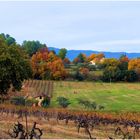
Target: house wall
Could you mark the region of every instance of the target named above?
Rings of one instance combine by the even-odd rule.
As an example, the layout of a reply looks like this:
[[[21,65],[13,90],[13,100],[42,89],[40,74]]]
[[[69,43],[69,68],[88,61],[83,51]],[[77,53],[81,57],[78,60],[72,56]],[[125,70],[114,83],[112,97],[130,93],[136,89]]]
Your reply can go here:
[[[40,100],[40,97],[35,98],[38,102],[38,106],[42,107],[41,106],[41,104],[44,99],[45,98],[41,96],[42,98]]]

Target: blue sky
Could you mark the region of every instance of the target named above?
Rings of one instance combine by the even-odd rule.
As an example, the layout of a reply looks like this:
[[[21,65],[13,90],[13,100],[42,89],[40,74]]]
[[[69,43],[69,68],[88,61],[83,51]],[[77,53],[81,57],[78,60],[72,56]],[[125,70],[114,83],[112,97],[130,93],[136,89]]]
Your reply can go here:
[[[21,43],[25,40],[38,40],[46,44],[51,47],[63,48],[72,49],[76,49],[104,51],[113,51],[140,52],[140,1],[134,2],[121,2],[123,1],[115,2],[98,2],[94,1],[84,2],[77,1],[65,2],[64,1],[58,2],[53,1],[51,2],[47,1],[37,2],[17,2],[19,1],[11,2],[4,2],[0,1],[0,32],[7,33],[16,38],[17,42]]]

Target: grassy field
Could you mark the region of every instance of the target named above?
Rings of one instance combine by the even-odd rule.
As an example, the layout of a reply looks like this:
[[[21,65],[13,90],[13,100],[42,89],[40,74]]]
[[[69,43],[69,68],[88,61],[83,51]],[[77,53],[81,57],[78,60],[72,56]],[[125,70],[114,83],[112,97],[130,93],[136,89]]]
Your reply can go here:
[[[75,109],[80,110],[85,108],[81,106],[78,103],[78,99],[86,99],[90,101],[94,101],[98,104],[105,106],[104,112],[105,111],[114,111],[121,112],[119,111],[136,112],[140,112],[140,83],[105,83],[85,82],[61,82],[59,81],[54,83],[54,89],[53,96],[51,104],[52,107],[58,107],[58,105],[56,101],[57,97],[61,96],[65,97],[69,99],[71,103],[69,107],[71,109]]]

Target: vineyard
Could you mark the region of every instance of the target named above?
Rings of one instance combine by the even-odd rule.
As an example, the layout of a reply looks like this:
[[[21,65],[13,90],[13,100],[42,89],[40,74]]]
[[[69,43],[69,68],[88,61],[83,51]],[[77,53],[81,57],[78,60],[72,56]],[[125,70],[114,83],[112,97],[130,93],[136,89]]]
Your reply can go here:
[[[51,81],[47,81],[43,80],[45,81],[41,80],[26,80],[25,82],[24,80],[23,87],[24,93],[25,91],[28,95],[29,96],[34,96],[32,97],[36,96],[41,95],[41,94],[47,96],[52,97],[53,87],[53,82]]]
[[[139,118],[140,114],[138,113],[129,113],[117,114],[113,113],[107,114],[109,113],[89,112],[80,112],[67,110],[59,109],[47,109],[37,108],[17,107],[10,105],[0,105],[0,114],[1,118],[0,125],[0,131],[1,133],[0,137],[2,137],[1,135],[3,135],[8,138],[10,138],[10,136],[8,136],[8,129],[13,125],[14,121],[15,120],[24,123],[24,119],[25,113],[28,117],[29,123],[29,128],[31,124],[31,123],[35,121],[37,121],[37,125],[39,126],[43,133],[42,138],[55,138],[54,134],[56,133],[57,129],[59,133],[63,134],[63,136],[58,135],[58,137],[63,138],[90,138],[88,139],[95,138],[105,138],[112,139],[116,138],[125,139],[133,139],[140,138],[140,120]],[[3,126],[3,124],[6,118],[11,118],[10,122],[8,122],[10,127],[6,130]]]
[[[18,96],[23,95],[26,97],[30,96],[34,98],[38,96],[46,96],[51,97],[51,102],[50,107],[46,108],[41,107],[37,106],[23,106],[11,104],[7,102],[0,104],[0,138],[35,138],[54,138],[59,139],[57,138],[90,139],[102,139],[100,138],[109,139],[136,139],[140,138],[140,114],[136,106],[139,106],[139,83],[132,84],[130,83],[124,84],[120,83],[116,84],[94,83],[82,82],[65,82],[61,81],[57,82],[38,80],[30,80],[28,81],[24,81],[21,91],[14,94],[14,96]],[[94,100],[98,103],[107,103],[104,110],[90,110],[85,108],[80,104],[76,103],[77,99],[87,99],[90,101]],[[67,108],[63,108],[56,103],[56,99],[61,96],[68,98],[72,104]],[[136,108],[135,112],[130,110],[134,104]],[[132,104],[128,99],[133,97],[134,103]],[[115,103],[115,107],[118,106],[117,111],[113,110],[114,108],[113,103]],[[121,110],[121,105],[125,110],[125,106],[128,111],[124,110]],[[123,102],[127,105],[119,104]],[[109,104],[112,105],[110,108]],[[116,101],[121,101],[119,103]]]

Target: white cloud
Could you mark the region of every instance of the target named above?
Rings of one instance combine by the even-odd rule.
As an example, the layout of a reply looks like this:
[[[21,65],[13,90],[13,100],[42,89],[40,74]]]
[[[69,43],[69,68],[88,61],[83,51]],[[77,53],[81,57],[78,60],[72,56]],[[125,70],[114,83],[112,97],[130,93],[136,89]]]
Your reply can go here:
[[[140,45],[140,39],[135,39],[131,40],[118,40],[104,41],[94,43],[94,45],[100,46],[109,45]]]

